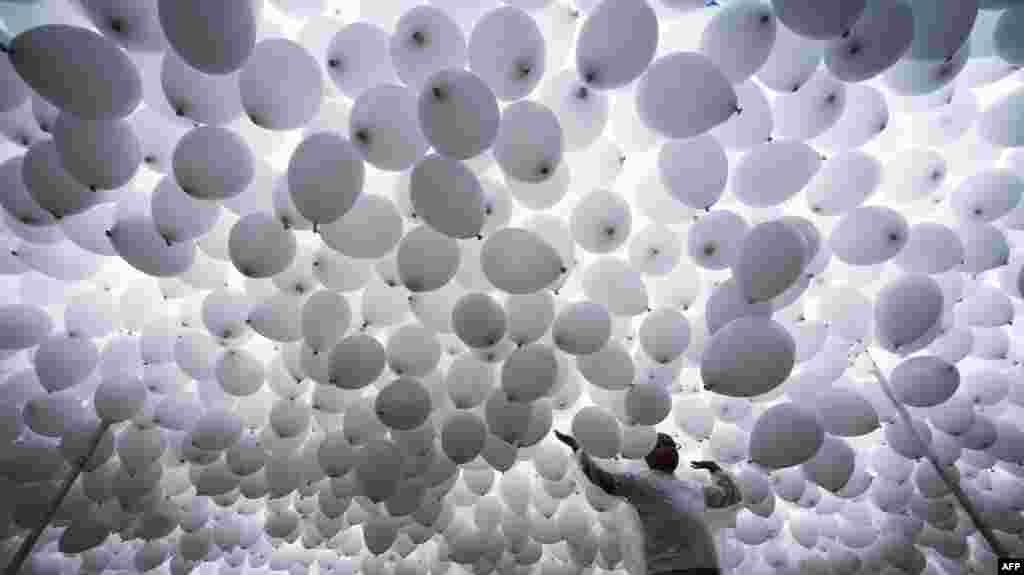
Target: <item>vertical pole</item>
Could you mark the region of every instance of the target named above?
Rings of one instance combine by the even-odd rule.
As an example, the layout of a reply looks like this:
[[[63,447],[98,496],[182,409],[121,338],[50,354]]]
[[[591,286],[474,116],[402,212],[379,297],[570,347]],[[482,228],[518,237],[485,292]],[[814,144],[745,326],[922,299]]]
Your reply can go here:
[[[878,381],[887,397],[893,405],[906,426],[909,434],[918,444],[924,454],[935,468],[941,479],[945,482],[988,544],[995,555],[1001,557],[1006,557],[1005,551],[990,529],[982,520],[973,504],[962,489],[957,479],[948,473],[929,446],[922,439],[913,425],[912,420],[904,405],[894,395],[887,379],[878,367],[869,350],[865,349],[864,353],[870,362],[871,371]]]
[[[17,552],[12,558],[5,570],[5,575],[18,575],[22,567],[45,528],[49,525],[64,499],[79,476],[85,465],[91,458],[109,427],[109,423],[102,422],[91,440],[87,454],[73,462],[71,471],[64,481],[57,495],[51,503],[46,513],[23,541]]]

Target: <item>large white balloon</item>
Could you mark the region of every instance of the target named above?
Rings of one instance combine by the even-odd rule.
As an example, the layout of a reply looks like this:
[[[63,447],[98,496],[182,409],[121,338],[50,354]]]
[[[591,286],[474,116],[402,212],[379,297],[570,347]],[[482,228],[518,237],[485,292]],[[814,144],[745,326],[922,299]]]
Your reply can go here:
[[[845,82],[861,82],[877,76],[897,62],[910,48],[914,39],[915,9],[930,9],[923,4],[908,3],[902,0],[867,0],[865,9],[841,39],[835,39],[828,44],[825,56],[825,63],[832,75]]]
[[[965,256],[963,243],[952,229],[942,224],[929,222],[922,222],[910,227],[908,242],[893,261],[907,272],[929,274],[935,274],[944,273],[952,270],[961,264]]]
[[[223,211],[216,201],[195,198],[185,193],[172,177],[164,177],[153,192],[151,200],[153,221],[160,235],[171,243],[197,239],[208,233],[217,225]]]
[[[178,116],[196,122],[214,125],[223,125],[237,120],[244,112],[238,85],[238,74],[206,74],[192,67],[173,51],[169,51],[164,54],[161,70],[161,84],[167,103]]]
[[[107,233],[111,243],[119,256],[134,268],[148,275],[156,277],[171,277],[181,275],[193,266],[196,256],[195,244],[190,241],[170,243],[161,235],[154,222],[148,215],[121,217]]]
[[[960,220],[969,222],[986,223],[998,220],[1018,206],[1024,193],[1024,179],[1007,169],[993,169],[978,172],[965,179],[951,195],[950,202],[955,214]]]
[[[645,73],[654,58],[659,38],[659,22],[654,10],[646,0],[606,0],[598,4],[587,16],[579,32],[576,45],[576,69],[585,83],[597,89],[604,90],[620,88],[631,83]],[[630,22],[629,28],[621,26],[622,22]]]
[[[734,196],[742,203],[750,206],[759,207],[775,206],[781,204],[802,190],[821,167],[822,159],[814,149],[804,142],[797,140],[780,140],[764,143],[752,149],[742,157],[731,175],[730,187]]]
[[[509,400],[516,403],[527,403],[535,401],[549,394],[557,383],[561,368],[554,349],[542,344],[529,344],[514,351],[503,364],[501,375],[501,388]]]
[[[327,50],[327,58],[328,74],[340,91],[353,100],[370,87],[387,83],[396,83],[398,79],[391,61],[389,48],[390,42],[388,32],[369,22],[354,22],[344,27],[333,37]]]
[[[846,104],[845,90],[846,85],[824,71],[818,71],[794,92],[780,95],[773,101],[774,136],[781,139],[804,140],[818,137],[834,126],[842,115]]]
[[[381,389],[375,400],[375,412],[379,420],[391,429],[406,431],[414,429],[423,424],[430,415],[432,406],[430,394],[425,386],[419,380],[409,377],[398,379]]]
[[[648,128],[667,138],[679,139],[696,137],[724,123],[738,110],[738,98],[735,90],[729,81],[710,59],[701,54],[689,52],[676,52],[659,58],[652,63],[640,80],[636,90],[636,105],[640,120]]]
[[[592,354],[604,348],[612,336],[612,318],[606,309],[602,306],[592,302],[582,301],[569,304],[559,311],[552,327],[552,337],[555,344],[561,351],[573,355],[579,356]]]
[[[916,1],[912,3],[914,20],[913,41],[908,52],[908,57],[917,60],[939,60],[948,59],[964,46],[973,27],[979,12],[979,0],[954,1],[950,0],[930,0],[926,2]]]
[[[732,267],[734,277],[741,293],[751,302],[767,301],[783,293],[800,278],[813,255],[805,237],[797,227],[779,220],[760,223],[748,231],[744,238]]]
[[[456,22],[444,11],[433,6],[421,4],[405,12],[398,20],[390,39],[389,48],[390,58],[399,79],[414,91],[421,89],[430,76],[443,69],[460,69],[465,66],[467,57],[466,38]]]
[[[9,44],[10,61],[21,78],[45,100],[54,106],[83,120],[113,120],[127,117],[137,108],[142,98],[142,80],[136,67],[124,52],[111,40],[85,28],[63,24],[44,24],[18,34]]]
[[[732,321],[712,336],[701,356],[700,372],[705,388],[715,393],[735,397],[752,397],[766,393],[779,386],[790,374],[795,363],[796,344],[792,337],[784,327],[769,318],[759,317],[743,317]]]
[[[268,278],[283,272],[293,261],[297,252],[297,241],[294,234],[277,220],[268,214],[256,212],[245,216],[238,220],[231,230],[229,240],[229,251],[232,263],[243,276],[254,278]]]
[[[893,369],[890,379],[894,394],[899,401],[914,407],[933,407],[943,403],[952,397],[959,387],[960,381],[960,373],[956,366],[934,356],[916,356],[905,360]]]
[[[303,217],[318,225],[333,223],[350,211],[363,191],[366,170],[356,146],[337,134],[322,131],[305,138],[295,150],[289,161],[287,175],[287,187],[296,208]]]
[[[324,90],[322,73],[318,63],[301,45],[285,38],[270,38],[261,41],[256,45],[239,74],[239,87],[243,108],[253,124],[266,130],[283,131],[297,129],[312,120],[320,110]]]
[[[875,191],[881,182],[882,174],[882,166],[875,158],[859,150],[851,150],[832,157],[823,163],[806,188],[805,195],[808,207],[814,215],[833,216],[850,211],[865,202]]]
[[[492,149],[496,161],[508,178],[530,183],[539,183],[551,178],[563,160],[564,137],[557,117],[546,105],[523,99],[503,109],[498,133]]]
[[[729,163],[724,149],[718,139],[708,133],[688,140],[671,140],[661,146],[658,157],[658,171],[661,181],[675,199],[687,206],[696,209],[708,209],[718,201],[724,192],[729,172]]]
[[[867,435],[879,428],[879,417],[872,404],[852,388],[838,385],[822,391],[815,399],[814,408],[825,431],[832,435],[843,437],[857,437]]]
[[[874,316],[876,340],[880,346],[890,352],[905,355],[925,347],[935,340],[941,329],[941,321],[944,305],[944,295],[942,289],[936,280],[928,276],[920,275],[905,275],[886,285],[878,294],[875,305]]]
[[[211,126],[200,126],[187,133],[177,144],[174,150],[172,160],[174,176],[180,187],[189,195],[199,199],[222,200],[240,195],[253,183],[255,172],[254,158],[250,147],[242,136],[226,128]]]
[[[826,435],[822,445],[812,458],[805,462],[802,466],[803,475],[810,481],[833,493],[838,493],[850,480],[855,470],[856,454],[851,446],[843,439]]]
[[[61,166],[79,182],[91,188],[106,190],[118,188],[127,183],[136,173],[142,161],[142,150],[131,123],[125,120],[88,121],[79,119],[63,112],[58,117],[52,129]]]
[[[249,0],[229,0],[217,4],[212,11],[202,0],[158,0],[160,23],[170,45],[179,56],[192,67],[207,74],[229,74],[242,68],[252,55],[256,41],[261,12],[261,6]]]
[[[547,61],[545,38],[533,17],[522,9],[512,6],[503,6],[485,13],[475,24],[469,38],[468,51],[469,69],[483,79],[499,100],[512,101],[524,98],[532,92],[545,74]]]
[[[477,176],[459,161],[431,155],[418,162],[410,175],[410,199],[417,216],[436,231],[456,239],[465,239],[480,235],[485,219],[483,190]]]
[[[461,253],[457,240],[441,233],[424,224],[408,232],[399,243],[396,255],[396,262],[399,279],[406,288],[413,292],[427,292],[439,289],[453,279],[460,265]]]
[[[537,292],[551,285],[567,270],[558,252],[548,243],[535,233],[521,228],[505,228],[489,236],[485,241],[480,253],[480,258],[483,272],[489,282],[500,290],[513,295],[525,295]]]
[[[832,231],[829,237],[829,247],[834,255],[843,262],[853,266],[865,266],[878,264],[890,260],[902,250],[908,241],[909,227],[906,218],[898,212],[890,208],[876,205],[858,207],[846,213]]]
[[[349,132],[351,140],[366,161],[379,169],[387,171],[404,171],[412,166],[427,152],[428,144],[420,129],[415,92],[403,86],[388,84],[382,84],[366,89],[353,104],[349,121]]]
[[[584,271],[582,283],[584,294],[593,301],[603,306],[613,315],[623,317],[634,317],[648,311],[649,299],[648,291],[641,274],[631,267],[627,261],[615,256],[604,256],[590,263]]]
[[[771,7],[758,1],[740,1],[729,3],[714,15],[704,30],[701,39],[701,52],[710,58],[732,83],[736,84],[746,80],[755,73],[767,60],[775,41],[777,24]]]
[[[629,205],[623,197],[610,191],[599,189],[591,192],[580,199],[573,209],[570,223],[572,235],[576,244],[586,251],[597,254],[609,253],[615,251],[627,241],[632,230],[632,216]]]
[[[500,122],[500,110],[494,93],[481,77],[471,72],[457,69],[440,70],[425,81],[418,100],[418,114],[419,126],[426,139],[438,154],[457,160],[466,160],[483,154],[497,139]]]
[[[56,143],[52,139],[38,142],[26,153],[21,164],[21,172],[23,187],[16,184],[13,191],[16,195],[24,188],[36,205],[50,214],[51,218],[63,217],[82,213],[100,203],[113,200],[112,193],[94,191],[79,181],[64,169]],[[23,209],[22,204],[17,207]]]
[[[809,461],[822,448],[825,438],[825,433],[815,413],[792,403],[782,403],[771,407],[759,416],[750,434],[750,458],[756,463],[770,469],[780,469],[802,464]]]

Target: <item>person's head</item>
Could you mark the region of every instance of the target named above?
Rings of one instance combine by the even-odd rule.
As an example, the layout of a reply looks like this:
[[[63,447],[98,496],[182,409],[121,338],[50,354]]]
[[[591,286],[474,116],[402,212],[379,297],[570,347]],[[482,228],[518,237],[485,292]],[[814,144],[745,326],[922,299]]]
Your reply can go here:
[[[662,433],[658,433],[657,441],[653,449],[645,458],[646,463],[651,469],[668,473],[674,473],[679,463],[679,458],[677,445],[670,435]]]

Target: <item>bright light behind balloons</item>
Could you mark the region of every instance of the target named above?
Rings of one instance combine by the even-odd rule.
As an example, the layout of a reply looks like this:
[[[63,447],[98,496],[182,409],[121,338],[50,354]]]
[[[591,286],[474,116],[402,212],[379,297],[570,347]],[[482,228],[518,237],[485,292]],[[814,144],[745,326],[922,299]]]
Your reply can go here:
[[[1024,4],[1008,0],[445,0],[9,0],[0,4],[0,367],[0,483],[7,492],[0,542],[8,559],[42,526],[22,574],[88,573],[385,575],[606,573],[648,575],[633,511],[575,473],[571,454],[550,432],[573,433],[582,449],[610,469],[639,469],[660,431],[677,439],[681,475],[705,481],[687,462],[712,458],[736,477],[744,499],[732,509],[708,512],[723,573],[995,573],[995,555],[1023,556],[1022,350],[1016,313],[1024,306],[1024,87]],[[58,503],[60,481],[81,462],[82,473]]]

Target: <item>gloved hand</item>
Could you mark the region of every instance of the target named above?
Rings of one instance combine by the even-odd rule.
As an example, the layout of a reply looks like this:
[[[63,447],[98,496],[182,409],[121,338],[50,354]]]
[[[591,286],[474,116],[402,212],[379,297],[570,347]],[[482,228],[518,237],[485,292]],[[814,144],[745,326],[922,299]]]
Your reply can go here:
[[[562,433],[557,430],[554,431],[557,438],[562,442],[571,448],[574,452],[578,451],[579,447],[578,442],[571,436]]]
[[[690,463],[693,469],[703,469],[712,472],[720,471],[721,467],[717,463],[713,461],[695,461]]]

